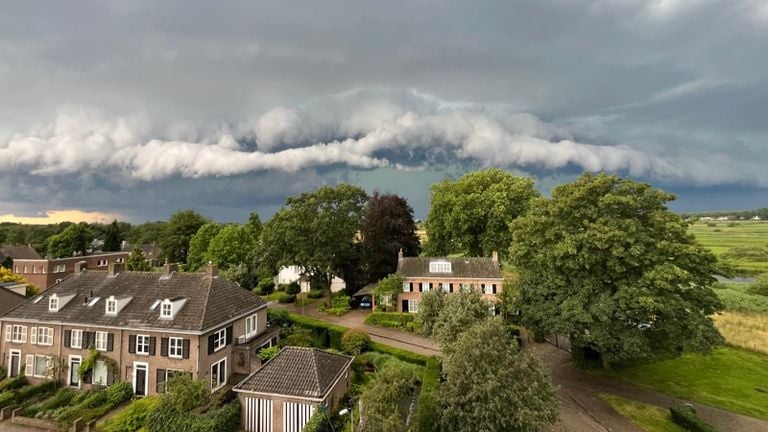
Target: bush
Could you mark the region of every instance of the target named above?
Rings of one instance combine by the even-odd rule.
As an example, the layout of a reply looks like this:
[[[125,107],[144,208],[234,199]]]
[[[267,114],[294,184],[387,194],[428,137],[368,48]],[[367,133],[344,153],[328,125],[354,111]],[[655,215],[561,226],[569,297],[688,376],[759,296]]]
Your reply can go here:
[[[159,407],[162,398],[155,396],[149,396],[142,399],[135,400],[123,410],[105,422],[99,429],[102,432],[136,432],[147,425],[147,420],[150,414]]]
[[[314,299],[318,299],[323,297],[325,293],[325,291],[321,289],[317,289],[319,290],[310,290],[307,295],[308,298]]]
[[[267,317],[269,325],[279,327],[283,327],[287,326],[290,322],[289,312],[285,310],[279,309],[267,309]]]
[[[280,347],[276,346],[271,346],[273,347],[269,347],[261,349],[258,354],[259,359],[263,362],[265,362],[271,359],[276,356],[279,352],[280,351]]]
[[[753,284],[749,288],[747,291],[749,294],[753,294],[765,296],[768,296],[768,273],[763,273],[758,276]]]
[[[292,334],[280,340],[280,345],[282,346],[315,347],[315,339],[311,331],[297,331]]]
[[[201,415],[194,415],[187,412],[180,412],[162,402],[158,408],[148,414],[146,432],[203,432],[234,431],[240,429],[241,404],[237,399],[235,401],[217,410]]]
[[[344,352],[354,356],[361,354],[365,350],[366,350],[371,340],[370,336],[364,331],[360,329],[351,329],[346,331],[342,337],[341,343]]]
[[[294,281],[287,285],[286,289],[285,287],[285,292],[288,294],[298,294],[302,291],[301,290],[299,283]]]
[[[4,380],[7,376],[7,369],[4,365],[0,365],[0,381]]]
[[[262,295],[268,295],[272,293],[275,289],[275,284],[272,278],[264,278],[259,281],[257,288],[258,292]]]
[[[22,387],[26,385],[27,381],[26,377],[22,374],[12,378],[7,378],[0,382],[0,393],[8,390],[14,390]]]
[[[408,330],[410,324],[410,330],[412,331],[414,327],[413,323],[417,315],[418,314],[393,312],[373,312],[366,317],[365,324],[383,327],[404,329]]]
[[[717,225],[716,223],[712,222],[708,222],[706,225],[706,226],[711,227],[716,227]]]
[[[62,424],[71,425],[76,419],[81,418],[86,422],[97,419],[101,417],[121,403],[130,399],[133,394],[132,384],[126,381],[122,381],[104,389],[100,389],[93,392],[87,393],[82,397],[78,397],[74,399],[72,404],[64,408],[56,414],[55,419]]]
[[[45,413],[45,412],[67,406],[72,402],[76,394],[75,390],[68,388],[62,388],[57,391],[55,395],[37,404],[27,407],[22,411],[22,415],[26,417],[33,417],[40,413]]]
[[[762,262],[768,262],[768,248],[760,246],[738,246],[731,248],[722,254],[720,257],[724,259],[735,260]]]
[[[377,342],[372,342],[368,345],[371,350],[379,353],[392,355],[400,360],[410,363],[422,366],[426,364],[428,357],[420,354],[405,350],[388,346]]]
[[[331,432],[343,429],[342,428],[342,423],[335,415],[329,418],[325,412],[321,410],[317,410],[310,418],[309,422],[303,427],[302,432]]]
[[[696,432],[716,432],[716,429],[698,417],[694,408],[688,405],[682,405],[680,406],[675,406],[670,408],[670,410],[673,422],[679,425],[687,431]]]
[[[294,303],[296,300],[296,296],[295,294],[291,294],[283,293],[278,298],[278,302],[281,303]]]
[[[426,363],[426,368],[423,375],[422,386],[418,402],[418,432],[439,432],[439,422],[438,393],[442,375],[440,359],[433,356],[428,359]]]
[[[170,379],[167,385],[167,391],[164,397],[164,403],[176,410],[182,412],[187,412],[204,405],[209,402],[211,395],[207,381],[201,380],[193,380],[189,374],[180,374]]]

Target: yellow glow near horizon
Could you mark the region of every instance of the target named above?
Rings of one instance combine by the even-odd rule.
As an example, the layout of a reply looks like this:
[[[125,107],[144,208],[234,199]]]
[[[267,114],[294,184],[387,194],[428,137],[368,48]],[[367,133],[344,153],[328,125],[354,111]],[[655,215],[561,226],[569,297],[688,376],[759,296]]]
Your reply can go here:
[[[51,210],[44,212],[38,213],[38,216],[28,217],[21,217],[10,214],[4,214],[0,215],[0,222],[10,222],[24,224],[54,224],[62,222],[69,222],[108,223],[116,219],[124,219],[121,215],[117,213],[89,212],[78,210]]]

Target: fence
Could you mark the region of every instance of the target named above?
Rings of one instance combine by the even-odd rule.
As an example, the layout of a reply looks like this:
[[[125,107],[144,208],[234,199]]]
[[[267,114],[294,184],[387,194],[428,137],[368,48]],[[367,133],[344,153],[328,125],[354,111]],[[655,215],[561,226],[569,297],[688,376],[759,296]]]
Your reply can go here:
[[[571,353],[572,351],[571,347],[571,343],[568,337],[563,335],[554,334],[552,335],[545,336],[545,340],[549,343],[553,345],[557,348],[565,351]]]

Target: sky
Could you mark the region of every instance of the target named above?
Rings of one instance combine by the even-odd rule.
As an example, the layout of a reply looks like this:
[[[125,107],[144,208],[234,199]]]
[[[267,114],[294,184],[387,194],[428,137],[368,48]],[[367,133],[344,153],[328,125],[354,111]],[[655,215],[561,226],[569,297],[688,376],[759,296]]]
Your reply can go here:
[[[167,218],[174,210],[192,208],[220,221],[245,220],[252,209],[267,219],[287,197],[328,184],[348,182],[406,196],[419,218],[427,217],[431,183],[490,166],[535,178],[542,193],[587,171],[605,171],[646,181],[678,195],[671,208],[680,211],[743,209],[768,206],[768,3],[761,0],[562,0],[461,2],[428,0],[374,2],[346,1],[75,1],[7,2],[0,10],[0,220],[47,221],[62,217],[85,220],[108,220],[115,217],[136,223]]]

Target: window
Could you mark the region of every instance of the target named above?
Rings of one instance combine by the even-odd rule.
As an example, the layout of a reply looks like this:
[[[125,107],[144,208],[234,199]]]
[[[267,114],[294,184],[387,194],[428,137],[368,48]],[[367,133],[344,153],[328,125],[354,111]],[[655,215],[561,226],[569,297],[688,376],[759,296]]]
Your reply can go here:
[[[12,342],[22,343],[26,343],[27,339],[27,327],[19,325],[13,325],[11,331],[12,335],[11,338]]]
[[[36,355],[35,357],[34,370],[33,375],[36,377],[47,377],[51,375],[52,370],[52,362],[50,356]]]
[[[37,274],[38,270],[37,266],[33,266],[32,269],[33,270],[33,274]]]
[[[444,282],[440,284],[443,291],[443,292],[448,293],[450,293],[450,283],[449,283]]]
[[[44,274],[46,274],[47,271],[46,266],[42,266],[41,268],[41,272]]]
[[[411,313],[418,313],[419,309],[419,305],[420,301],[418,300],[410,300],[408,303],[408,312]]]
[[[424,292],[429,292],[430,290],[430,284],[427,282],[423,282],[419,285],[421,285],[421,291]]]
[[[61,279],[56,279],[55,282],[57,284],[61,282],[63,280]]]
[[[170,301],[166,301],[161,304],[161,318],[170,318],[172,317],[173,305]]]
[[[491,302],[489,302],[489,313],[491,316],[495,316],[496,314],[496,307],[495,303]]]
[[[227,329],[225,328],[218,331],[214,334],[214,351],[218,351],[226,346],[226,335]]]
[[[246,338],[250,337],[254,335],[258,332],[257,325],[257,321],[258,317],[256,313],[246,319]]]
[[[136,340],[136,354],[140,354],[149,355],[150,337],[146,335],[137,335]]]
[[[58,311],[58,306],[59,304],[58,297],[51,297],[49,300],[49,311],[55,312]]]
[[[108,339],[108,333],[106,332],[96,332],[95,339],[95,343],[94,345],[96,350],[103,351],[107,351]]]
[[[53,345],[53,328],[43,327],[39,327],[37,333],[37,343],[40,345],[45,345],[49,346]]]
[[[214,391],[224,386],[226,383],[227,376],[226,375],[226,357],[211,366],[211,387]]]
[[[106,313],[109,314],[116,314],[117,308],[117,300],[116,300],[112,298],[108,298],[106,302]]]
[[[469,284],[463,283],[462,285],[461,283],[461,288],[462,292],[470,292],[472,288],[471,284]]]
[[[82,348],[83,332],[83,330],[72,330],[71,332],[71,336],[70,345],[72,348]]]
[[[23,267],[23,273],[26,274],[27,272],[27,267],[25,264]]]
[[[434,262],[430,262],[429,269],[430,273],[451,273],[452,271],[451,266],[451,262],[447,261],[436,261]]]
[[[174,358],[182,358],[182,348],[183,338],[174,337],[169,338],[168,352],[168,356]]]
[[[97,265],[98,267],[102,267],[107,266],[108,263],[106,259],[100,259],[99,261],[98,259]]]
[[[66,270],[66,265],[64,264],[57,264],[54,269],[54,273],[58,273],[65,272]]]
[[[117,263],[122,263],[124,262],[124,258],[116,258],[115,261]]]
[[[20,273],[19,268],[19,266],[15,266],[15,268],[14,272],[18,274]]]
[[[92,379],[92,383],[95,384],[106,385],[108,380],[108,370],[107,366],[104,361],[98,360],[94,365]]]
[[[483,284],[483,293],[486,294],[493,294],[493,284]]]
[[[410,283],[406,282],[404,282],[402,286],[403,293],[404,292],[410,292]]]

